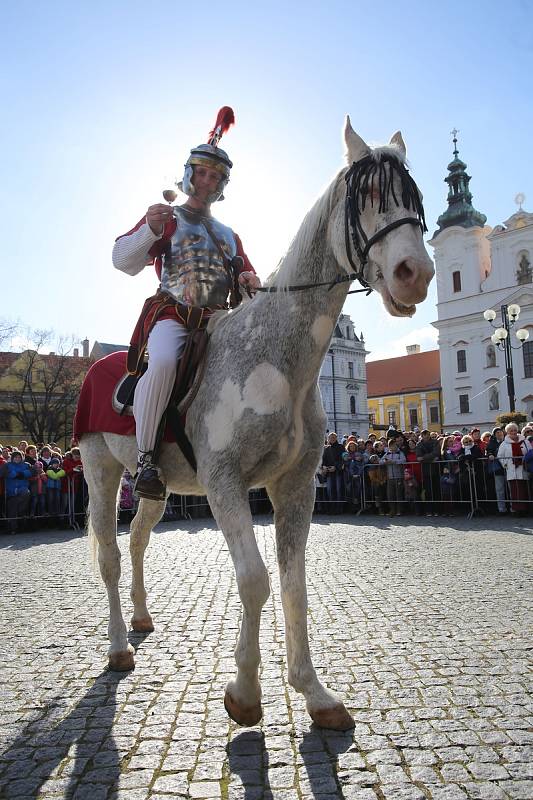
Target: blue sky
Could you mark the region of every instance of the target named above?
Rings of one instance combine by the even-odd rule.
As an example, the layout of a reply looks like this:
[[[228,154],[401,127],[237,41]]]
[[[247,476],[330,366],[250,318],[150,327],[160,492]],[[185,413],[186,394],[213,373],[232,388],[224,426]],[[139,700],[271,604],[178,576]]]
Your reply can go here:
[[[115,236],[129,229],[181,171],[190,147],[203,141],[220,105],[229,104],[236,110],[237,123],[223,142],[235,164],[226,200],[213,210],[239,233],[259,275],[266,278],[281,257],[309,207],[342,164],[341,129],[347,112],[355,129],[370,142],[385,142],[396,129],[402,129],[415,179],[423,191],[430,234],[446,204],[445,167],[451,159],[451,128],[459,128],[460,155],[467,163],[475,205],[494,226],[515,212],[514,197],[519,190],[526,194],[525,209],[533,210],[531,75],[533,71],[533,4],[527,0],[459,3],[397,2],[271,2],[254,6],[247,2],[214,3],[152,2],[29,3],[21,0],[2,9],[3,43],[0,76],[4,114],[0,135],[2,187],[0,206],[2,316],[91,340],[126,343],[145,297],[156,290],[156,278],[150,267],[134,279],[113,270],[110,253]],[[436,317],[434,287],[412,321],[389,318],[377,296],[350,298],[346,306],[373,357],[402,352],[405,343],[418,341],[426,349],[436,346],[429,325]]]

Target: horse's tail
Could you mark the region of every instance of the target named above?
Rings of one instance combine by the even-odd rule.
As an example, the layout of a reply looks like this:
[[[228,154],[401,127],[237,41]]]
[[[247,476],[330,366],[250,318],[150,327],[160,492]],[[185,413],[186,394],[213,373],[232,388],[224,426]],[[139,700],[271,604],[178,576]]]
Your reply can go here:
[[[92,570],[95,577],[99,577],[100,573],[98,559],[98,540],[92,524],[90,509],[90,500],[87,516],[87,525],[86,529],[88,538],[89,556]]]

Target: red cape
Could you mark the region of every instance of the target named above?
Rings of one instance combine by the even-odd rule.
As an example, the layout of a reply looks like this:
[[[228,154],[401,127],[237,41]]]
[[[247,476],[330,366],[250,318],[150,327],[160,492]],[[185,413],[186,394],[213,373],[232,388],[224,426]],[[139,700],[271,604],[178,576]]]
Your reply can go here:
[[[79,440],[85,433],[94,432],[110,432],[127,436],[135,435],[135,421],[132,415],[120,415],[112,408],[112,396],[118,382],[127,372],[126,363],[127,351],[119,351],[111,354],[95,362],[90,368],[83,382],[74,419],[74,436]]]

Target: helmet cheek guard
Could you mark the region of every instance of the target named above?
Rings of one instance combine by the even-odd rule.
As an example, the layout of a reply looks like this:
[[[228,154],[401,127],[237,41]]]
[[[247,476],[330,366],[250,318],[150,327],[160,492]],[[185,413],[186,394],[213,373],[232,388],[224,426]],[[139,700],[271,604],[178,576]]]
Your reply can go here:
[[[186,163],[184,173],[182,181],[178,182],[177,186],[180,191],[189,196],[193,196],[195,192],[194,186],[192,181],[193,175],[193,167],[190,163]]]

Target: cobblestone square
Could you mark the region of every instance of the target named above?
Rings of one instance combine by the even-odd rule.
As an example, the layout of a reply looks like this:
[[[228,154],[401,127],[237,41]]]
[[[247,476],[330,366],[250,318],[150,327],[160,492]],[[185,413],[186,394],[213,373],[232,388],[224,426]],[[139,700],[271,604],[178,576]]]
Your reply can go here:
[[[296,800],[306,798],[361,800],[453,800],[460,798],[532,800],[533,794],[533,718],[530,687],[532,640],[532,532],[527,519],[430,520],[333,517],[314,518],[307,549],[310,639],[314,662],[322,680],[341,695],[357,724],[347,735],[323,731],[311,725],[302,700],[287,684],[283,622],[276,565],[274,528],[270,517],[256,518],[256,534],[271,577],[272,594],[263,612],[261,634],[264,719],[259,727],[243,730],[228,719],[222,703],[225,684],[234,672],[233,652],[238,634],[240,607],[232,565],[223,537],[211,520],[162,524],[153,532],[146,558],[146,582],[155,633],[129,635],[137,651],[135,671],[125,674],[106,672],[108,606],[103,584],[92,574],[84,535],[53,531],[0,538],[3,627],[0,674],[0,797],[88,800],[165,800],[182,797],[228,800]],[[124,616],[130,620],[128,535],[122,528],[118,539],[123,554],[121,588]]]

